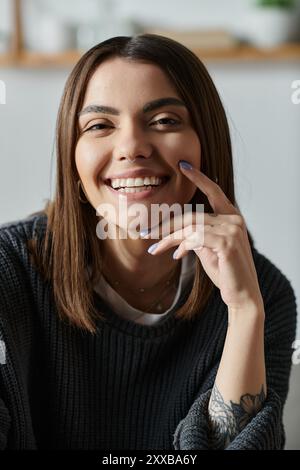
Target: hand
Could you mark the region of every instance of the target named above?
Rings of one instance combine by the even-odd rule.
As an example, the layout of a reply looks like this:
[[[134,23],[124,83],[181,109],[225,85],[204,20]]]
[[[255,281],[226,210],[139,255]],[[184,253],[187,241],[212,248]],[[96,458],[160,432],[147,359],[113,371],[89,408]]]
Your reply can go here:
[[[203,224],[195,224],[197,213],[184,214],[183,221],[181,215],[174,218],[174,223],[180,217],[182,229],[174,231],[160,240],[151,254],[156,255],[178,245],[176,260],[187,254],[192,248],[200,260],[205,271],[214,284],[220,289],[221,297],[229,309],[242,309],[250,305],[256,305],[263,306],[263,302],[247,233],[245,222],[241,214],[229,200],[218,184],[214,182],[196,168],[184,169],[179,165],[182,172],[190,180],[207,196],[209,202],[215,213],[214,214],[202,213],[203,219]],[[151,238],[152,230],[142,238]]]

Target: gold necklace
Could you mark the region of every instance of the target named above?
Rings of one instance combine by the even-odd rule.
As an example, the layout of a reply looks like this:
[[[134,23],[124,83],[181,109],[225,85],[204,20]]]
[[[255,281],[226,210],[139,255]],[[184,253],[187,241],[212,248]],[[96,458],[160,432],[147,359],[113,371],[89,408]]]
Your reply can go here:
[[[172,270],[172,275],[167,280],[163,282],[162,289],[159,295],[156,294],[156,300],[148,305],[142,311],[148,312],[154,309],[160,312],[163,310],[163,305],[162,300],[166,295],[168,293],[172,290],[177,290],[178,284],[179,279],[177,279],[177,275],[181,270],[181,262],[174,267],[176,268]],[[135,295],[139,294],[143,294],[152,290],[156,287],[158,282],[149,288],[141,287],[136,290],[132,290],[127,287],[127,290],[129,290]],[[117,280],[112,280],[102,273],[103,276],[109,284],[113,287],[118,287],[123,285]]]
[[[176,282],[172,283],[170,282],[167,289],[166,287],[159,298],[158,296],[158,300],[157,300],[143,308],[143,312],[153,312],[153,310],[158,312],[159,313],[163,311],[163,300],[169,292],[169,291],[174,290],[174,292],[176,291],[178,286]]]

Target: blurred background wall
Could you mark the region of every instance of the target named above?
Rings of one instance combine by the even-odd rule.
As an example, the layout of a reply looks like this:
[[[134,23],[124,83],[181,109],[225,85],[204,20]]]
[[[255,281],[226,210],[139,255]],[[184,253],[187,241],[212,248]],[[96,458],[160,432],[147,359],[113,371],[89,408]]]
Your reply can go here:
[[[292,102],[292,83],[300,78],[300,54],[283,60],[211,60],[204,61],[220,93],[230,123],[234,153],[235,181],[239,206],[255,239],[257,248],[279,267],[291,281],[296,293],[298,305],[300,296],[300,221],[299,214],[300,192],[300,105]],[[53,193],[55,172],[54,145],[56,115],[63,87],[72,65],[33,67],[0,66],[0,79],[6,84],[6,105],[0,105],[0,224],[22,218],[30,213],[40,209]],[[131,21],[149,28],[182,29],[224,29],[243,41],[249,34],[250,19],[253,12],[253,2],[245,0],[177,0],[142,2],[135,0],[115,1],[110,14],[117,14],[128,27]],[[81,27],[81,35],[99,12],[99,1],[94,0],[52,1],[24,0],[24,41],[29,49],[37,43],[35,34],[39,24],[39,15],[53,15],[66,26],[78,41],[78,28]],[[300,365],[293,364],[289,395],[284,416],[287,438],[286,449],[300,449]],[[0,30],[9,36],[11,29],[12,1],[0,0]],[[298,1],[293,14],[296,26],[292,40],[298,40],[300,6]],[[123,34],[116,21],[116,27],[107,33]],[[296,338],[300,339],[299,323]]]

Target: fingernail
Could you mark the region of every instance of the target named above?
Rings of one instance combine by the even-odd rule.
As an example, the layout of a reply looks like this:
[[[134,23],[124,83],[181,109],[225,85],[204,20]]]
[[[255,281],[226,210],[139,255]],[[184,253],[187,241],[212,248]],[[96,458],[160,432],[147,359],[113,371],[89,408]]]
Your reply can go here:
[[[188,162],[184,160],[180,160],[179,162],[179,166],[184,169],[191,170],[193,168],[191,164]]]
[[[173,259],[176,259],[179,249],[178,247],[174,252],[173,255]]]
[[[147,251],[151,254],[156,248],[158,244],[159,243],[154,243],[156,244],[153,244],[149,247]]]
[[[140,236],[142,237],[146,236],[149,232],[149,229],[144,229],[140,231]]]

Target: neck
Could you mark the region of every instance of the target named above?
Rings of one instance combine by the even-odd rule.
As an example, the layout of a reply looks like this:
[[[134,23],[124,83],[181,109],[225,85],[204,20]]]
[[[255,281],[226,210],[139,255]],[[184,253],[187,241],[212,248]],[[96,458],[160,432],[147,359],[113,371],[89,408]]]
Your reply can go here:
[[[157,256],[149,254],[147,251],[148,247],[155,242],[155,240],[129,239],[106,239],[102,241],[103,259],[103,274],[116,279],[124,286],[137,289],[141,287],[146,288],[150,288],[172,275],[181,260],[173,260],[172,255],[175,247]]]

